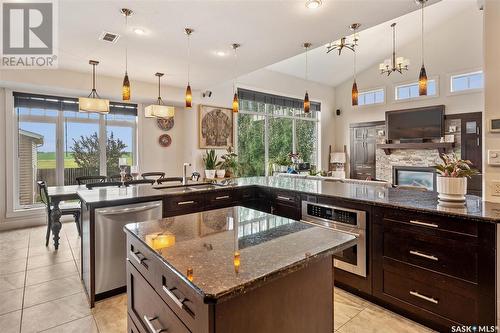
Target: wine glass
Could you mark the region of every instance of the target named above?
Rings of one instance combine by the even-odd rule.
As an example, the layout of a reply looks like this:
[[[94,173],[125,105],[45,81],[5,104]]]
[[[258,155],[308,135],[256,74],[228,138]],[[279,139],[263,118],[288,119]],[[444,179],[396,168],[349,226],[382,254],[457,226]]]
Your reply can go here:
[[[139,175],[139,169],[137,165],[132,165],[130,169],[131,169],[131,175],[135,181]]]

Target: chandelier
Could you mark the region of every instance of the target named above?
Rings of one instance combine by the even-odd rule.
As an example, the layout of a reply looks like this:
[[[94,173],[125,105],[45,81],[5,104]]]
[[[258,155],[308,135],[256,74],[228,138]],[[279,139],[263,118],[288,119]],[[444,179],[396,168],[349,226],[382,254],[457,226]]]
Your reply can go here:
[[[350,30],[354,32],[352,36],[353,37],[352,42],[353,43],[348,43],[347,41],[347,37],[342,37],[339,41],[331,43],[327,46],[327,53],[329,53],[334,50],[338,51],[338,55],[340,56],[343,49],[345,48],[355,52],[355,48],[359,45],[357,43],[359,39],[357,33],[356,34],[357,29],[362,25],[358,23],[354,23],[349,26]]]
[[[378,66],[382,74],[387,74],[387,77],[394,72],[398,72],[401,74],[408,69],[409,64],[410,64],[409,60],[402,57],[396,57],[396,44],[395,29],[396,23],[392,23],[391,26],[393,31],[392,54],[392,59],[387,59]]]

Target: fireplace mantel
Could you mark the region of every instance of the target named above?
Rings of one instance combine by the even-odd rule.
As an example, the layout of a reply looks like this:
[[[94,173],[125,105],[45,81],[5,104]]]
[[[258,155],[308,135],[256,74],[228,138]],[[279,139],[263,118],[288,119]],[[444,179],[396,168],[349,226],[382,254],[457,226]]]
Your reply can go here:
[[[446,151],[454,148],[455,144],[446,142],[442,143],[425,142],[423,143],[401,143],[381,144],[377,144],[377,148],[383,149],[386,155],[390,155],[392,152],[392,150],[399,149],[436,149],[441,154],[446,152]]]

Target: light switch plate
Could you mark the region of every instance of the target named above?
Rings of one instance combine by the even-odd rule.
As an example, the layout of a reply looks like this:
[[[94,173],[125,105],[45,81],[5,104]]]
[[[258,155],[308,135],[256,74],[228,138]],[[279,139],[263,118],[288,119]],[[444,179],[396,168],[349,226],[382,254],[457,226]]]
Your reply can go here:
[[[488,165],[495,166],[500,166],[500,150],[488,150],[488,156],[487,154],[488,160]]]
[[[494,196],[500,196],[500,181],[496,180],[498,181],[492,181],[491,184],[491,195]]]

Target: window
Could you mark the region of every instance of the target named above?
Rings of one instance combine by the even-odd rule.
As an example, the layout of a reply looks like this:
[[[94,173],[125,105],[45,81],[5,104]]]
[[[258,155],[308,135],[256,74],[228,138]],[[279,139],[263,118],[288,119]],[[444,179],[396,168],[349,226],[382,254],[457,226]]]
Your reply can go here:
[[[238,115],[237,137],[240,168],[239,173],[243,176],[259,176],[268,175],[272,173],[269,169],[273,162],[286,157],[291,152],[298,153],[300,159],[316,167],[319,159],[319,117],[320,103],[311,102],[311,111],[308,115],[303,112],[301,100],[246,90],[239,88],[240,111]]]
[[[395,87],[395,100],[404,100],[408,99],[419,98],[419,89],[418,82],[409,84],[399,85]],[[436,80],[432,79],[433,80],[428,80],[428,85],[427,96],[436,96],[437,94]]]
[[[49,96],[14,93],[14,105],[17,117],[17,153],[15,181],[18,194],[16,208],[30,208],[37,205],[38,200],[38,190],[35,181],[44,180],[49,186],[60,185],[71,185],[76,184],[76,177],[89,175],[110,174],[116,172],[119,157],[126,156],[129,160],[130,165],[135,164],[136,150],[137,106],[130,104],[111,103],[109,114],[79,113],[77,99]]]
[[[452,75],[450,79],[450,90],[453,94],[453,92],[460,92],[470,90],[475,90],[482,89],[484,84],[484,78],[482,70],[474,72],[456,75]]]
[[[377,90],[372,90],[368,91],[360,92],[358,96],[358,106],[384,103],[385,97],[385,93],[384,89],[375,89]]]

